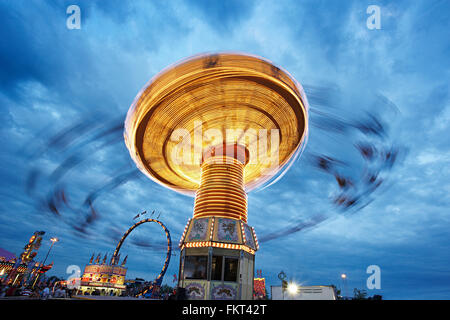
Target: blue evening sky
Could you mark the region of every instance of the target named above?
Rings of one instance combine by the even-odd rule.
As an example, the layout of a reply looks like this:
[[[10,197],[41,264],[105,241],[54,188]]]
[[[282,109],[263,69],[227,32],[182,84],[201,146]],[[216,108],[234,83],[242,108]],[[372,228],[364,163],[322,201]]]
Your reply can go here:
[[[256,269],[261,269],[268,285],[279,285],[277,274],[283,269],[289,279],[305,285],[336,285],[350,293],[355,288],[366,289],[367,266],[378,265],[381,269],[381,289],[368,290],[369,295],[382,294],[385,299],[450,299],[450,176],[449,23],[450,1],[411,1],[243,1],[29,1],[5,0],[0,2],[0,142],[0,247],[18,255],[33,231],[45,229],[44,243],[36,258],[45,258],[51,235],[62,239],[54,247],[48,260],[55,264],[49,275],[67,277],[66,268],[71,265],[85,266],[93,252],[112,255],[117,239],[133,222],[133,218],[138,212],[156,210],[171,232],[175,248],[165,282],[172,286],[173,274],[178,273],[179,253],[176,247],[188,218],[192,215],[193,199],[163,188],[139,174],[121,184],[111,185],[110,180],[135,168],[121,139],[101,147],[101,139],[77,146],[78,139],[86,138],[89,130],[122,121],[135,96],[150,78],[165,67],[186,57],[203,52],[238,51],[262,56],[289,71],[311,94],[311,107],[320,110],[327,107],[344,118],[352,116],[368,106],[389,124],[389,139],[407,150],[389,174],[387,187],[372,194],[373,201],[361,210],[346,214],[331,204],[337,183],[307,163],[306,156],[299,159],[282,179],[268,188],[249,194],[249,223],[260,237],[313,218],[317,213],[328,217],[321,224],[263,242],[256,256]],[[142,277],[151,281],[158,273],[164,258],[164,235],[157,225],[145,225],[122,247],[122,257],[128,253],[128,278]],[[312,126],[306,152],[330,152],[338,158],[353,159],[348,148],[337,143],[333,135]],[[58,217],[42,205],[56,182],[65,193],[69,206]],[[84,208],[83,202],[93,192],[95,196],[94,206],[100,217],[86,227],[85,233],[77,231],[82,223],[76,213]],[[86,124],[87,132],[75,131],[68,145],[59,148],[51,139],[71,126]],[[66,9],[71,3],[81,7],[81,30],[66,28]],[[369,30],[366,25],[368,5],[378,5],[381,10],[381,29]],[[56,180],[52,174],[65,159],[83,158]],[[389,112],[372,101],[376,95],[385,97],[395,108]],[[32,193],[27,188],[32,172],[40,172]],[[345,285],[339,277],[343,272],[348,276]]]

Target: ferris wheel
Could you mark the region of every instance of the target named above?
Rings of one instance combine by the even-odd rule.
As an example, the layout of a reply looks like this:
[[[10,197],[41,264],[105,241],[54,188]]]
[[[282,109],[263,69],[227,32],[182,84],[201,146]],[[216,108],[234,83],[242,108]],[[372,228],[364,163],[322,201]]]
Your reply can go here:
[[[125,240],[134,229],[141,225],[145,223],[149,223],[153,222],[159,224],[163,229],[165,233],[167,240],[167,251],[165,260],[161,271],[157,277],[150,286],[142,290],[138,295],[146,295],[146,296],[155,294],[161,285],[165,274],[169,265],[170,259],[172,252],[172,243],[170,233],[166,226],[160,221],[156,219],[148,218],[149,219],[144,219],[136,223],[127,230],[122,237],[119,242],[114,252],[112,260],[114,264],[115,260],[116,261],[119,254],[120,249],[122,245]]]

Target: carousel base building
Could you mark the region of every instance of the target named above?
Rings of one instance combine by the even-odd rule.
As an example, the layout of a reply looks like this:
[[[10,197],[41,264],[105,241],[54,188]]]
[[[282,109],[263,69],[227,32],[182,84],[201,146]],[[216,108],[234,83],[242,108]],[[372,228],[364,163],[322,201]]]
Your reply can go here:
[[[205,217],[207,218],[192,219],[188,221],[185,231],[180,242],[181,252],[179,282],[179,286],[185,288],[187,298],[191,300],[253,300],[253,283],[255,252],[258,248],[258,244],[253,228],[242,221],[227,218],[215,217]]]

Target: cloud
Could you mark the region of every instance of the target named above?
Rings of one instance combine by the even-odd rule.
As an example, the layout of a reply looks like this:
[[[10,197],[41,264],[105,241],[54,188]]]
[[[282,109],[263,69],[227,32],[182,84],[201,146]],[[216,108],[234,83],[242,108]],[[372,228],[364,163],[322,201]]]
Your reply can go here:
[[[52,250],[50,259],[55,261],[54,274],[65,276],[65,268],[72,263],[83,266],[94,252],[112,252],[116,244],[115,237],[132,225],[134,216],[141,211],[161,210],[161,218],[171,231],[172,241],[176,244],[193,209],[193,200],[166,189],[141,176],[116,185],[109,184],[114,178],[135,168],[121,139],[100,149],[101,140],[83,144],[84,139],[92,138],[88,133],[74,130],[68,147],[48,146],[51,140],[75,124],[84,123],[91,132],[104,128],[124,115],[137,93],[153,75],[178,60],[200,52],[221,50],[240,51],[261,55],[287,70],[304,85],[316,109],[348,120],[365,108],[380,113],[390,136],[409,149],[408,156],[390,173],[388,188],[375,194],[373,202],[356,214],[344,214],[329,203],[338,189],[335,178],[311,167],[306,157],[300,159],[282,179],[271,187],[249,194],[249,221],[260,237],[296,229],[295,224],[321,214],[330,218],[311,228],[281,236],[262,244],[256,258],[256,269],[262,269],[270,286],[278,284],[277,273],[282,270],[305,284],[338,284],[341,272],[349,274],[348,287],[364,288],[368,264],[379,264],[382,270],[382,292],[386,298],[448,298],[450,284],[445,275],[448,258],[440,253],[448,252],[450,241],[446,235],[450,223],[448,213],[449,172],[448,167],[449,102],[448,71],[448,4],[444,1],[394,2],[381,4],[382,30],[367,30],[365,10],[371,1],[321,2],[270,1],[182,2],[115,1],[107,2],[79,1],[82,12],[82,30],[67,30],[65,8],[71,2],[45,3],[30,1],[24,3],[0,3],[0,27],[4,36],[0,46],[0,112],[2,142],[0,176],[2,183],[0,225],[0,240],[4,248],[18,254],[31,234],[39,227],[62,239]],[[360,157],[353,145],[343,138],[312,126],[305,154],[329,152],[358,165]],[[129,275],[152,279],[160,270],[165,253],[137,248],[130,240],[123,249],[129,252]],[[93,204],[100,217],[88,227],[84,236],[72,229],[73,223],[79,220],[87,195],[99,190]],[[60,218],[49,212],[35,199],[45,199],[56,189],[65,191],[71,207],[62,206]],[[26,194],[27,176],[35,168],[40,169],[34,196]],[[164,241],[164,235],[154,228],[155,236],[145,237],[144,229],[135,234],[153,246]],[[178,273],[178,256],[174,256],[167,275]],[[52,175],[63,164],[64,174],[53,176],[61,185],[53,185]],[[399,109],[391,113],[389,101]],[[44,244],[39,257],[47,252]]]

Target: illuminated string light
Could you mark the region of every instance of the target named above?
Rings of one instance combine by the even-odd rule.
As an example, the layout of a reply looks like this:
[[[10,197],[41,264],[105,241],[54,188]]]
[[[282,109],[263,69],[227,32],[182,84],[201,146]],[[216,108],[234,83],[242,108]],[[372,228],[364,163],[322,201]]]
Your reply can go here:
[[[191,221],[191,218],[189,218],[184,230],[184,231],[181,238],[179,242],[179,246],[180,248],[184,240],[188,229]]]
[[[215,218],[213,217],[211,222],[210,235],[210,240],[214,239],[213,238],[214,226],[215,222]]]
[[[256,234],[255,229],[252,227],[251,227],[254,239],[255,239],[256,249],[257,250],[259,250],[259,244]]]
[[[244,244],[245,242],[246,244],[246,238],[245,231],[243,223],[241,223],[241,231]]]
[[[185,248],[191,248],[212,247],[223,248],[227,249],[242,250],[247,252],[251,254],[255,254],[255,250],[245,245],[235,244],[217,242],[209,241],[200,241],[196,242],[186,242],[182,244],[181,251]]]

